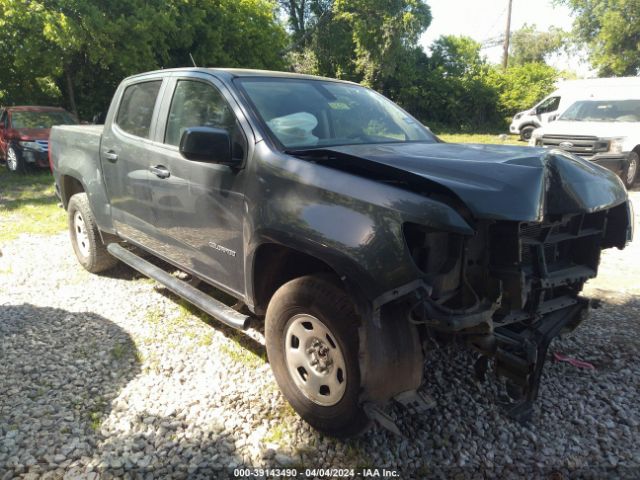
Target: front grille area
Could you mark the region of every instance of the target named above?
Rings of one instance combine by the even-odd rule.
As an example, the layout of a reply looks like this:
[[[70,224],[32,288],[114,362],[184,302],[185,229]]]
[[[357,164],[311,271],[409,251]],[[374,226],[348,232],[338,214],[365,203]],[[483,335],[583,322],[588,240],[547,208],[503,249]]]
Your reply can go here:
[[[539,276],[544,273],[557,271],[566,268],[580,266],[595,270],[598,262],[581,254],[586,249],[594,249],[594,239],[600,239],[604,233],[607,211],[590,214],[578,215],[553,223],[531,224],[521,224],[519,228],[521,259],[522,267]]]
[[[609,142],[593,136],[575,136],[553,135],[543,135],[539,141],[540,146],[551,148],[557,148],[581,156],[591,156],[595,154],[608,151],[609,147]]]
[[[499,324],[525,320],[535,321],[540,315],[575,303],[578,294],[587,280],[596,276],[603,240],[607,226],[608,210],[594,213],[573,215],[538,223],[527,223],[505,222],[494,225],[491,234],[491,275],[501,281],[503,286],[501,305],[495,319]]]
[[[49,150],[49,140],[35,140],[35,144],[36,142],[40,148],[40,150],[44,152],[48,152]]]
[[[48,152],[49,144],[48,140],[36,140],[35,143],[37,143],[42,151],[44,152]]]

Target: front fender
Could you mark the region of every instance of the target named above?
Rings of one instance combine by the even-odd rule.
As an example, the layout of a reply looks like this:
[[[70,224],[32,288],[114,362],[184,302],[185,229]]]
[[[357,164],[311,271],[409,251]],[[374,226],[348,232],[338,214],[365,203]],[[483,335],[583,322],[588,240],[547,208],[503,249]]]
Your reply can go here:
[[[411,282],[419,275],[404,239],[403,226],[407,221],[438,230],[470,235],[475,232],[452,207],[413,192],[320,165],[291,157],[274,156],[257,175],[256,191],[247,195],[251,224],[246,229],[252,236],[248,243],[249,261],[247,267],[247,278],[251,278],[251,253],[259,244],[268,241],[285,245],[315,257],[327,264],[342,277],[358,285],[371,301],[392,289]],[[259,202],[250,202],[255,197]]]

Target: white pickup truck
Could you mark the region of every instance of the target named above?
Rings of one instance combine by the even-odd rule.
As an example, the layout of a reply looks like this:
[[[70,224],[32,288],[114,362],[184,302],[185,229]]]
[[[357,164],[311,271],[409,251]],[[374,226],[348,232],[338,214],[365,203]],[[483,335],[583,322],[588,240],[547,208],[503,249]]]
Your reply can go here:
[[[532,135],[529,145],[562,149],[610,169],[621,177],[628,189],[636,181],[640,151],[640,99],[627,99],[605,100],[599,99],[579,101],[570,106],[557,120],[535,130]]]

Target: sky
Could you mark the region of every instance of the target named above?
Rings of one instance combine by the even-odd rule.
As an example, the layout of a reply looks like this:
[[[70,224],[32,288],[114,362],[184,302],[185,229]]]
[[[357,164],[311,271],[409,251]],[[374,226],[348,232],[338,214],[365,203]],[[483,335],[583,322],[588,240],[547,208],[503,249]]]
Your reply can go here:
[[[461,35],[468,36],[480,42],[503,35],[506,27],[507,9],[508,0],[426,0],[431,8],[433,19],[431,24],[420,40],[422,45],[427,51],[430,44],[441,35]],[[545,30],[552,26],[556,26],[568,31],[571,30],[573,21],[570,10],[564,6],[554,6],[551,0],[513,0],[511,30],[515,31],[525,24],[535,24],[539,30]],[[576,58],[569,58],[565,55],[561,55],[549,61],[557,68],[576,71],[581,76],[589,75],[589,67]],[[500,63],[502,56],[502,46],[483,49],[483,52],[491,63]]]

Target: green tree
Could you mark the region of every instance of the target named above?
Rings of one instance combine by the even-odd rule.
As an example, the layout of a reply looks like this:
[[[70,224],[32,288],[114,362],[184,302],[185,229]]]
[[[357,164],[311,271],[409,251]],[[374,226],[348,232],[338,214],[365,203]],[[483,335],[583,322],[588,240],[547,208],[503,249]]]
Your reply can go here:
[[[283,69],[285,65],[281,54],[287,42],[286,32],[276,19],[277,6],[272,0],[170,0],[166,2],[170,8],[169,15],[177,19],[175,29],[168,41],[170,42],[168,67],[190,65],[189,52],[200,66],[215,67],[230,67]]]
[[[190,65],[189,53],[193,53],[199,63],[208,66],[283,67],[283,62],[279,54],[286,44],[286,33],[275,17],[276,4],[269,0],[35,0],[27,2],[19,0],[0,0],[0,82],[4,91],[4,102],[31,102],[38,98],[48,98],[53,103],[61,102],[85,118],[97,111],[106,108],[116,86],[124,76],[159,68]],[[59,97],[65,91],[64,99]]]
[[[498,108],[502,115],[509,116],[530,107],[554,90],[559,77],[559,72],[554,68],[545,64],[535,62],[509,67],[506,71],[493,69],[490,76],[490,82],[499,94],[498,101]]]
[[[296,52],[290,58],[295,70],[360,81],[384,92],[398,69],[405,53],[416,45],[420,35],[431,22],[430,8],[421,0],[280,0],[282,11],[287,17],[293,41],[287,50]]]
[[[288,24],[292,32],[291,39],[292,43],[287,49],[291,51],[300,51],[307,47],[312,39],[312,35],[319,26],[327,21],[331,20],[332,14],[333,0],[279,0],[279,4],[284,13],[288,16]]]
[[[556,0],[570,7],[575,15],[574,27],[573,31],[577,39],[587,47],[591,63],[599,72],[603,76],[620,76],[629,75],[634,76],[640,74],[640,17],[640,0]]]
[[[487,63],[485,58],[481,54],[481,44],[468,37],[462,36],[445,35],[435,40],[431,48],[432,53],[431,58],[432,65],[437,68],[441,68],[447,76],[455,76],[459,77],[473,73],[484,67]]]
[[[526,63],[545,63],[549,57],[564,48],[568,34],[560,28],[551,26],[548,31],[538,31],[535,25],[525,25],[522,28],[512,33],[510,44],[510,65],[522,65]]]
[[[498,94],[495,86],[490,83],[492,69],[481,52],[481,44],[468,37],[460,36],[442,36],[435,41],[431,48],[430,69],[428,77],[430,84],[428,90],[432,106],[426,116],[434,118],[436,122],[448,124],[463,129],[474,129],[484,125],[500,123],[500,119],[497,113]]]
[[[393,77],[403,55],[410,48],[416,45],[420,36],[431,23],[432,18],[429,6],[421,0],[335,0],[334,11],[337,18],[346,22],[351,30],[355,53],[354,59],[357,72],[361,73],[363,83],[383,91],[388,80]]]

